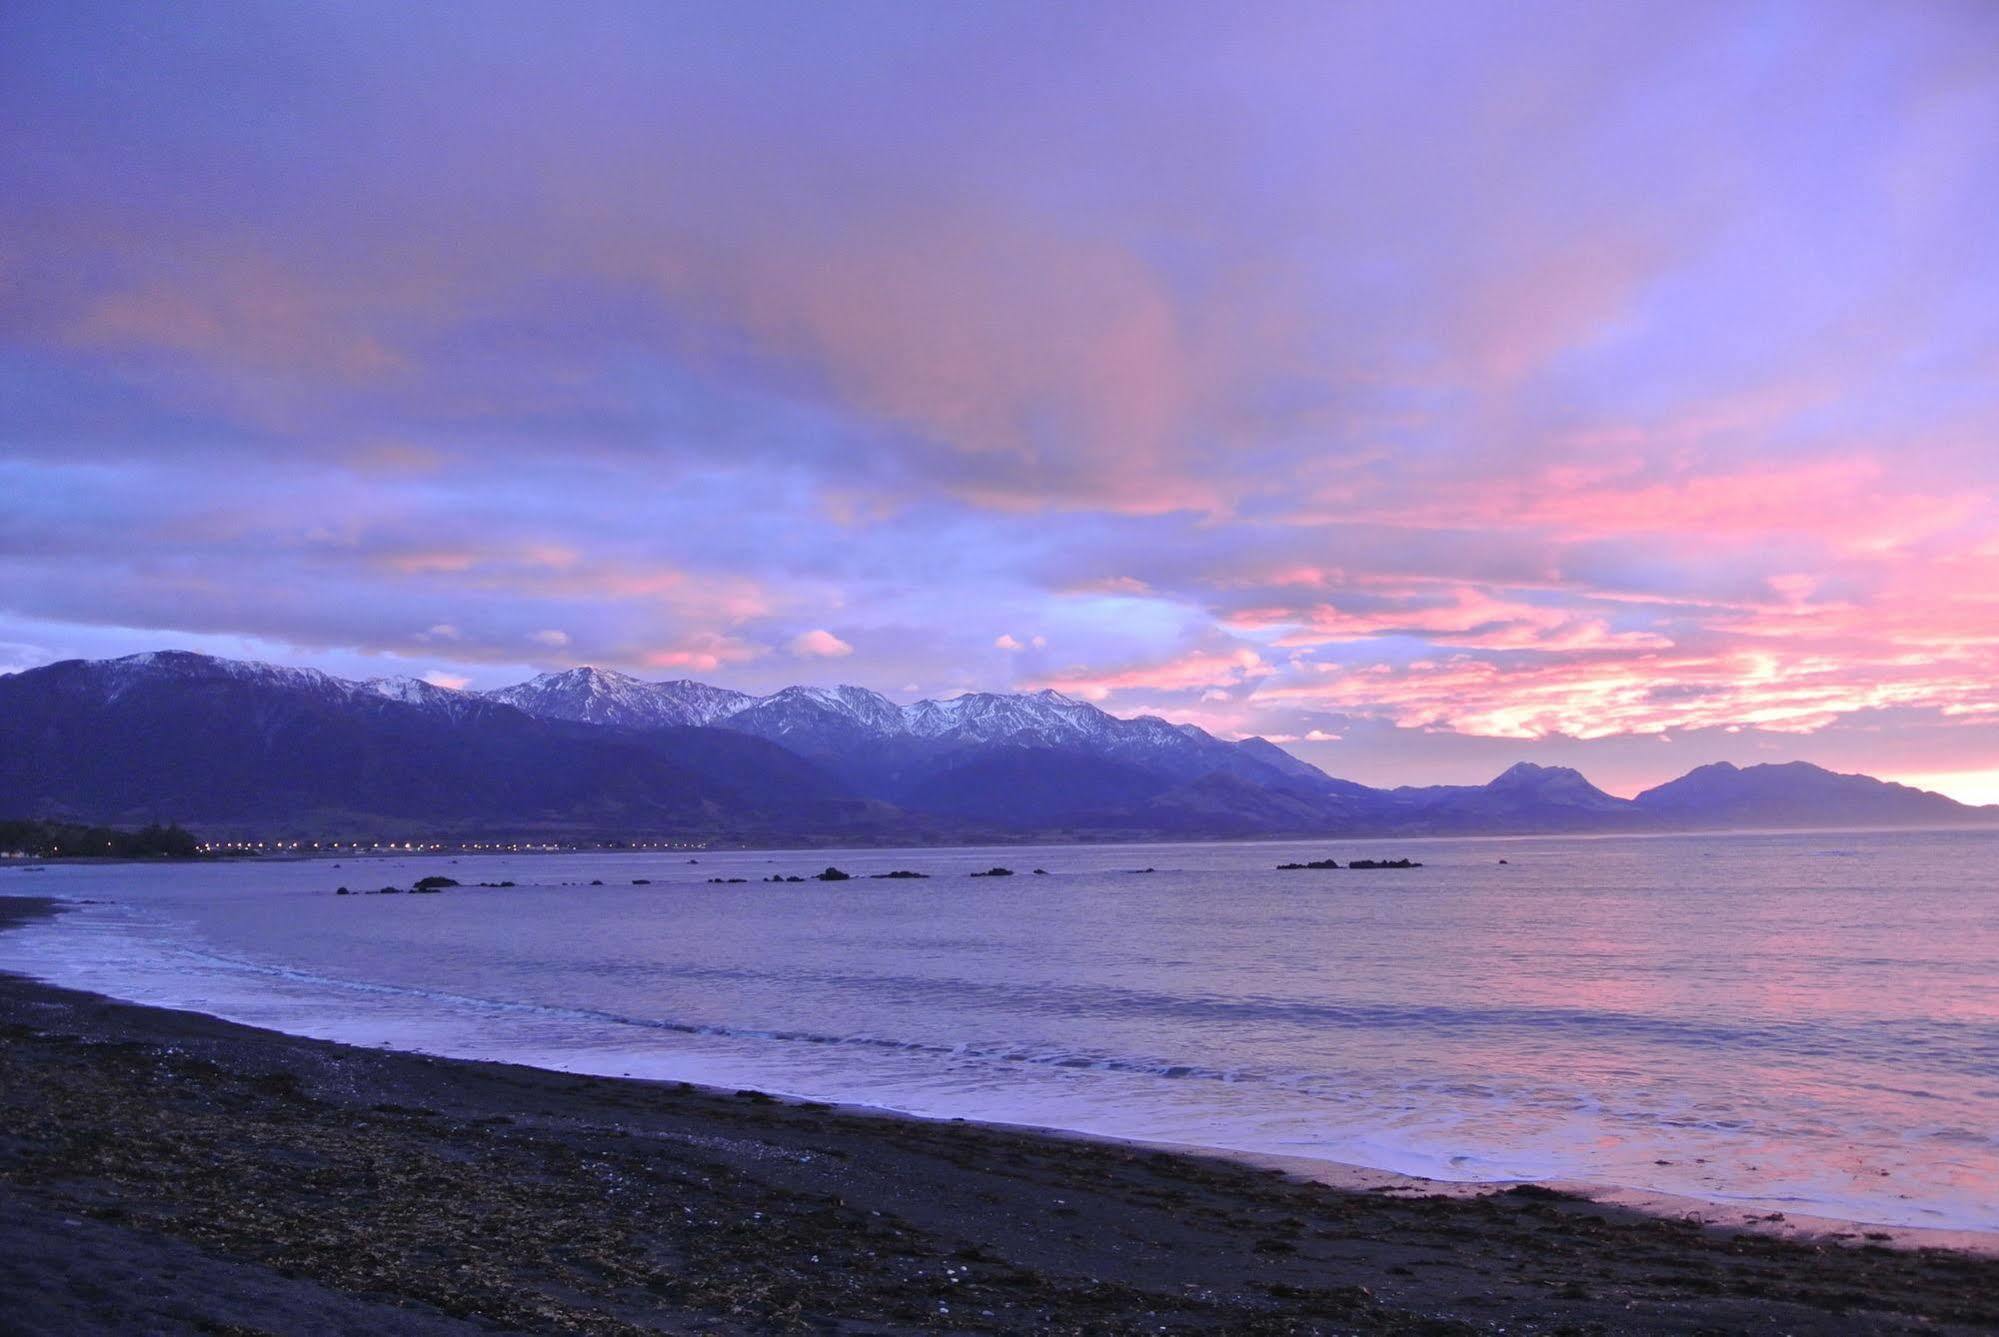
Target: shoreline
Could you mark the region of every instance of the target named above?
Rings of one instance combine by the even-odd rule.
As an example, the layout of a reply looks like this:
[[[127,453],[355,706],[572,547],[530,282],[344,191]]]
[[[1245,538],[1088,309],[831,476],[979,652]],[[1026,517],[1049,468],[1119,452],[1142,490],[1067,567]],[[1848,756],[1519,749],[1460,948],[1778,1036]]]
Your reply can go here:
[[[1837,1244],[1860,1241],[1897,1248],[1940,1248],[1999,1258],[1999,1227],[1915,1221],[1891,1214],[1882,1220],[1862,1213],[1860,1203],[1805,1205],[1805,1199],[1724,1195],[1644,1186],[1551,1171],[1525,1172],[1533,1177],[1449,1178],[1418,1168],[1219,1143],[1146,1138],[1097,1129],[899,1107],[774,1085],[760,1088],[774,1099],[830,1107],[850,1115],[976,1126],[1012,1133],[1200,1157],[1220,1158],[1350,1192],[1401,1192],[1468,1198],[1503,1192],[1521,1184],[1534,1184],[1654,1216],[1801,1241]],[[199,1010],[172,999],[133,1000],[129,995],[95,993],[104,983],[65,985],[35,976],[31,960],[18,968],[28,979],[137,1006],[193,1015],[259,1032],[351,1046],[370,1052],[399,1052],[446,1061],[505,1063],[568,1076],[629,1080],[727,1093],[735,1084],[711,1075],[672,1070],[637,1076],[619,1070],[630,1063],[558,1062],[549,1055],[490,1046],[432,1048],[360,1039],[351,1027],[306,1024],[302,1029],[280,1030],[256,1017]],[[59,907],[95,904],[91,899],[39,893]],[[9,926],[4,910],[12,896],[0,890],[0,933]],[[281,862],[313,862],[310,858],[285,857]]]
[[[1543,1325],[1636,1332],[1775,1326],[1792,1332],[1967,1330],[1999,1325],[1999,1260],[1915,1242],[1786,1238],[1659,1215],[1538,1185],[1461,1191],[1426,1181],[1335,1186],[1250,1158],[651,1082],[351,1047],[97,997],[0,975],[0,1104],[0,1295],[27,1331],[194,1331],[220,1324],[306,1332],[357,1323],[385,1332],[528,1330],[635,1331],[1473,1331]],[[60,912],[60,901],[0,897],[0,927]],[[121,1260],[123,1282],[103,1283],[105,1260]]]
[[[988,849],[1100,849],[1227,845],[1262,846],[1326,843],[1377,843],[1663,839],[1699,836],[1801,836],[1989,833],[1999,827],[1999,814],[1989,818],[1937,824],[1799,826],[1643,827],[1627,829],[1553,829],[1549,830],[1312,832],[1297,833],[1064,835],[1052,833],[985,832],[979,840],[955,839],[916,843],[898,840],[801,842],[790,838],[772,843],[721,838],[712,843],[669,848],[588,844],[571,847],[526,847],[508,850],[455,845],[440,837],[435,848],[328,849],[205,854],[190,858],[158,856],[0,856],[0,869],[122,864],[153,865],[280,862],[384,858],[491,856],[518,857],[586,854],[655,856],[754,853],[815,855],[831,852],[920,854]]]

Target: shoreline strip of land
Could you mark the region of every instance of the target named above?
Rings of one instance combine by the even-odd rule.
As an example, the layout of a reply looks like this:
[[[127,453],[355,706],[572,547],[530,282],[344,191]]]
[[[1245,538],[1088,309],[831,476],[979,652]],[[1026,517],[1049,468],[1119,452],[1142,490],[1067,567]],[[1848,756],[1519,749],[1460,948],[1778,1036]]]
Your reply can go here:
[[[1797,1333],[1981,1331],[1999,1327],[1999,1260],[1956,1250],[1764,1235],[1653,1215],[1535,1185],[1469,1197],[1380,1184],[1373,1192],[1332,1186],[1238,1161],[986,1126],[855,1112],[765,1096],[354,1048],[0,976],[0,1325],[10,1332],[829,1332],[1690,1332],[1766,1328]],[[61,910],[54,901],[0,897],[0,928]]]

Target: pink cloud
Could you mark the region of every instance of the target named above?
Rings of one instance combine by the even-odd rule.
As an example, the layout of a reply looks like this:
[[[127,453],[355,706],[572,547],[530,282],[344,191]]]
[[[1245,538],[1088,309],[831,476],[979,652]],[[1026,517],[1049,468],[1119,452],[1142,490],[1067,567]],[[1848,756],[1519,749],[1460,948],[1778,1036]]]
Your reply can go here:
[[[84,22],[21,89],[22,147],[76,169],[36,173],[4,202],[8,346],[27,350],[18,457],[138,463],[116,505],[58,468],[8,515],[9,601],[43,615],[379,642],[494,661],[558,626],[593,658],[709,672],[770,653],[847,654],[839,636],[797,629],[844,607],[909,657],[891,679],[1001,687],[1018,665],[966,627],[969,585],[996,626],[1061,628],[1062,687],[1105,700],[1194,696],[1228,730],[1285,701],[1509,738],[1759,724],[1797,734],[1869,709],[1917,706],[1973,722],[1991,715],[1999,626],[1991,260],[1976,206],[1991,102],[1963,70],[1985,29],[1926,13],[1877,43],[1834,23],[1773,37],[1772,79],[1737,80],[1728,24],[1471,15],[1464,65],[1391,5],[1244,17],[1228,41],[1143,7],[1082,15],[1068,42],[1021,15],[873,30],[791,60],[779,82],[728,53],[812,30],[681,23],[665,46],[610,27],[550,31],[504,89],[489,78],[505,25],[457,34],[343,19],[333,42],[309,13],[250,34],[270,87],[342,87],[353,50],[373,53],[366,87],[287,103],[286,157],[251,158],[202,74],[244,34],[177,21],[110,43]],[[1850,94],[1814,74],[1829,53],[1875,91],[1886,136],[1837,136]],[[220,499],[198,515],[158,519],[168,474]],[[240,476],[251,455],[312,504],[289,512]],[[87,573],[63,555],[81,537],[100,545]],[[85,57],[102,78],[59,77]]]
[[[1770,535],[1795,535],[1819,541],[1831,552],[1865,556],[1902,548],[1959,527],[1991,512],[1991,497],[1976,491],[1931,491],[1911,486],[1871,455],[1851,454],[1796,463],[1721,469],[1682,465],[1661,473],[1632,458],[1605,465],[1552,465],[1527,476],[1483,477],[1435,488],[1420,502],[1355,508],[1336,518],[1397,527],[1539,532],[1561,542],[1656,536],[1677,541],[1746,543]],[[1299,519],[1321,524],[1334,517],[1313,510]]]
[[[1276,671],[1253,649],[1243,648],[1230,651],[1196,650],[1159,663],[1100,672],[1086,669],[1071,669],[1024,685],[1031,689],[1048,688],[1100,702],[1115,693],[1136,690],[1191,690],[1236,684],[1270,675]]]
[[[744,663],[760,657],[766,652],[764,647],[719,634],[704,633],[688,637],[674,645],[644,651],[629,658],[649,668],[711,673],[725,667]]]
[[[175,285],[159,280],[98,298],[81,312],[68,331],[76,343],[124,349],[159,350],[195,356],[214,363],[279,369],[290,375],[306,369],[355,383],[373,380],[406,370],[407,362],[355,322],[355,289],[314,290],[296,269],[253,257],[212,257],[199,261],[200,281]]]
[[[728,265],[666,265],[653,270],[668,297],[724,312],[771,349],[821,369],[839,396],[867,412],[913,430],[953,463],[939,475],[948,488],[987,506],[1033,509],[1073,503],[1137,513],[1215,507],[1218,495],[1189,472],[1183,436],[1202,379],[1178,315],[1155,275],[1129,248],[1084,235],[1066,233],[1010,210],[898,199],[896,208],[837,231],[749,232],[733,247]]]
[[[797,635],[788,643],[787,648],[793,655],[804,658],[836,658],[852,655],[854,647],[829,631],[822,629],[813,629]]]
[[[1471,286],[1456,324],[1478,377],[1490,387],[1505,387],[1542,368],[1553,356],[1592,339],[1633,301],[1640,289],[1660,272],[1662,258],[1657,247],[1615,231],[1597,228],[1578,235],[1536,236],[1536,248],[1522,260],[1492,265],[1483,280]]]
[[[1314,665],[1314,677],[1259,690],[1258,702],[1381,715],[1405,727],[1447,729],[1478,736],[1524,739],[1561,735],[1576,738],[1734,727],[1798,734],[1814,733],[1855,712],[1910,706],[1963,714],[1999,712],[1999,663],[1991,656],[1968,656],[1944,664],[1922,657],[1788,656],[1748,649],[1706,654],[1678,651],[1634,655],[1607,654],[1508,665],[1460,654],[1397,666]]]
[[[429,579],[471,590],[510,592],[524,598],[655,605],[694,620],[740,623],[773,612],[773,601],[759,582],[737,574],[691,573],[677,566],[587,553],[571,545],[539,541],[509,543],[390,546],[364,557],[400,576]],[[366,552],[372,539],[343,537],[329,546]]]
[[[1115,576],[1069,585],[1063,592],[1079,594],[1103,594],[1141,596],[1151,593],[1152,588],[1147,582],[1130,576]]]
[[[468,572],[481,563],[480,553],[463,550],[434,549],[386,554],[379,560],[396,573],[407,575],[427,575]]]
[[[1835,549],[1874,551],[1902,546],[1963,523],[1981,509],[1984,499],[1975,495],[1926,493],[1896,488],[1879,461],[1865,457],[1845,457],[1792,466],[1769,466],[1742,471],[1686,476],[1653,484],[1613,483],[1541,491],[1538,497],[1518,498],[1523,523],[1550,527],[1569,537],[1605,537],[1649,532],[1679,535],[1738,536],[1791,532],[1819,536]]]
[[[1612,648],[1659,648],[1671,644],[1665,637],[1649,631],[1613,631],[1603,619],[1566,607],[1537,605],[1497,598],[1468,585],[1440,591],[1424,590],[1376,602],[1381,605],[1368,612],[1346,612],[1328,602],[1304,608],[1258,607],[1226,615],[1223,621],[1239,630],[1277,632],[1274,645],[1290,648],[1358,641],[1390,634],[1417,636],[1437,645],[1505,650],[1573,651]]]

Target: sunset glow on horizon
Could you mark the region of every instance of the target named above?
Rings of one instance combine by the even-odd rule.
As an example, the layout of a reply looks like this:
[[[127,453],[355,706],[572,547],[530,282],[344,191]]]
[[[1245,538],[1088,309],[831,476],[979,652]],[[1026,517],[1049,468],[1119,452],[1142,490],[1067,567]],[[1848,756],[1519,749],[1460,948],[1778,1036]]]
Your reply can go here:
[[[1269,737],[1334,774],[1374,784],[1483,781],[1518,759],[1573,766],[1626,794],[1708,762],[1811,761],[1999,804],[1999,7],[1975,4],[1315,4],[1239,6],[556,5],[12,6],[0,21],[0,669],[172,647],[484,688],[579,663],[765,691],[794,682],[865,684],[900,698],[1053,688],[1104,707]]]

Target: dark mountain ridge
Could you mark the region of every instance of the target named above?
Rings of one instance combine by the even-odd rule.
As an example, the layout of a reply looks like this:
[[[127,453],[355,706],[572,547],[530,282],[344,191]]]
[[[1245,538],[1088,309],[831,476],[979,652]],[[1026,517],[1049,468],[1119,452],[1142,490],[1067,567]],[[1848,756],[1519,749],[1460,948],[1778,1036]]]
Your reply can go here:
[[[1994,808],[1971,808],[1940,794],[1863,775],[1837,773],[1800,762],[1739,767],[1726,761],[1700,767],[1674,780],[1640,793],[1632,803],[1655,820],[1698,826],[1717,823],[1739,826],[1829,826],[1867,824],[1947,824],[1964,820],[1967,814],[1994,814]]]
[[[1807,765],[1705,766],[1629,800],[1604,793],[1573,769],[1520,763],[1486,784],[1374,789],[1329,775],[1262,738],[1231,742],[1151,716],[1122,719],[1058,693],[978,694],[901,705],[861,687],[792,687],[760,698],[691,681],[656,683],[591,669],[568,670],[488,693],[460,692],[411,679],[342,680],[322,673],[172,651],[101,661],[71,660],[0,677],[0,816],[127,824],[173,821],[230,834],[562,833],[583,836],[663,835],[750,842],[1241,836],[1597,832],[1775,826],[1966,824],[1999,820],[1999,809],[1967,807],[1941,795]]]
[[[421,705],[308,671],[257,672],[232,662],[169,652],[134,661],[70,661],[0,678],[0,811],[118,823],[171,820],[220,830],[305,825],[320,830],[473,829],[491,825],[516,830],[832,831],[880,825],[881,812],[802,758],[757,738],[702,729],[629,730],[547,721],[484,699]]]

